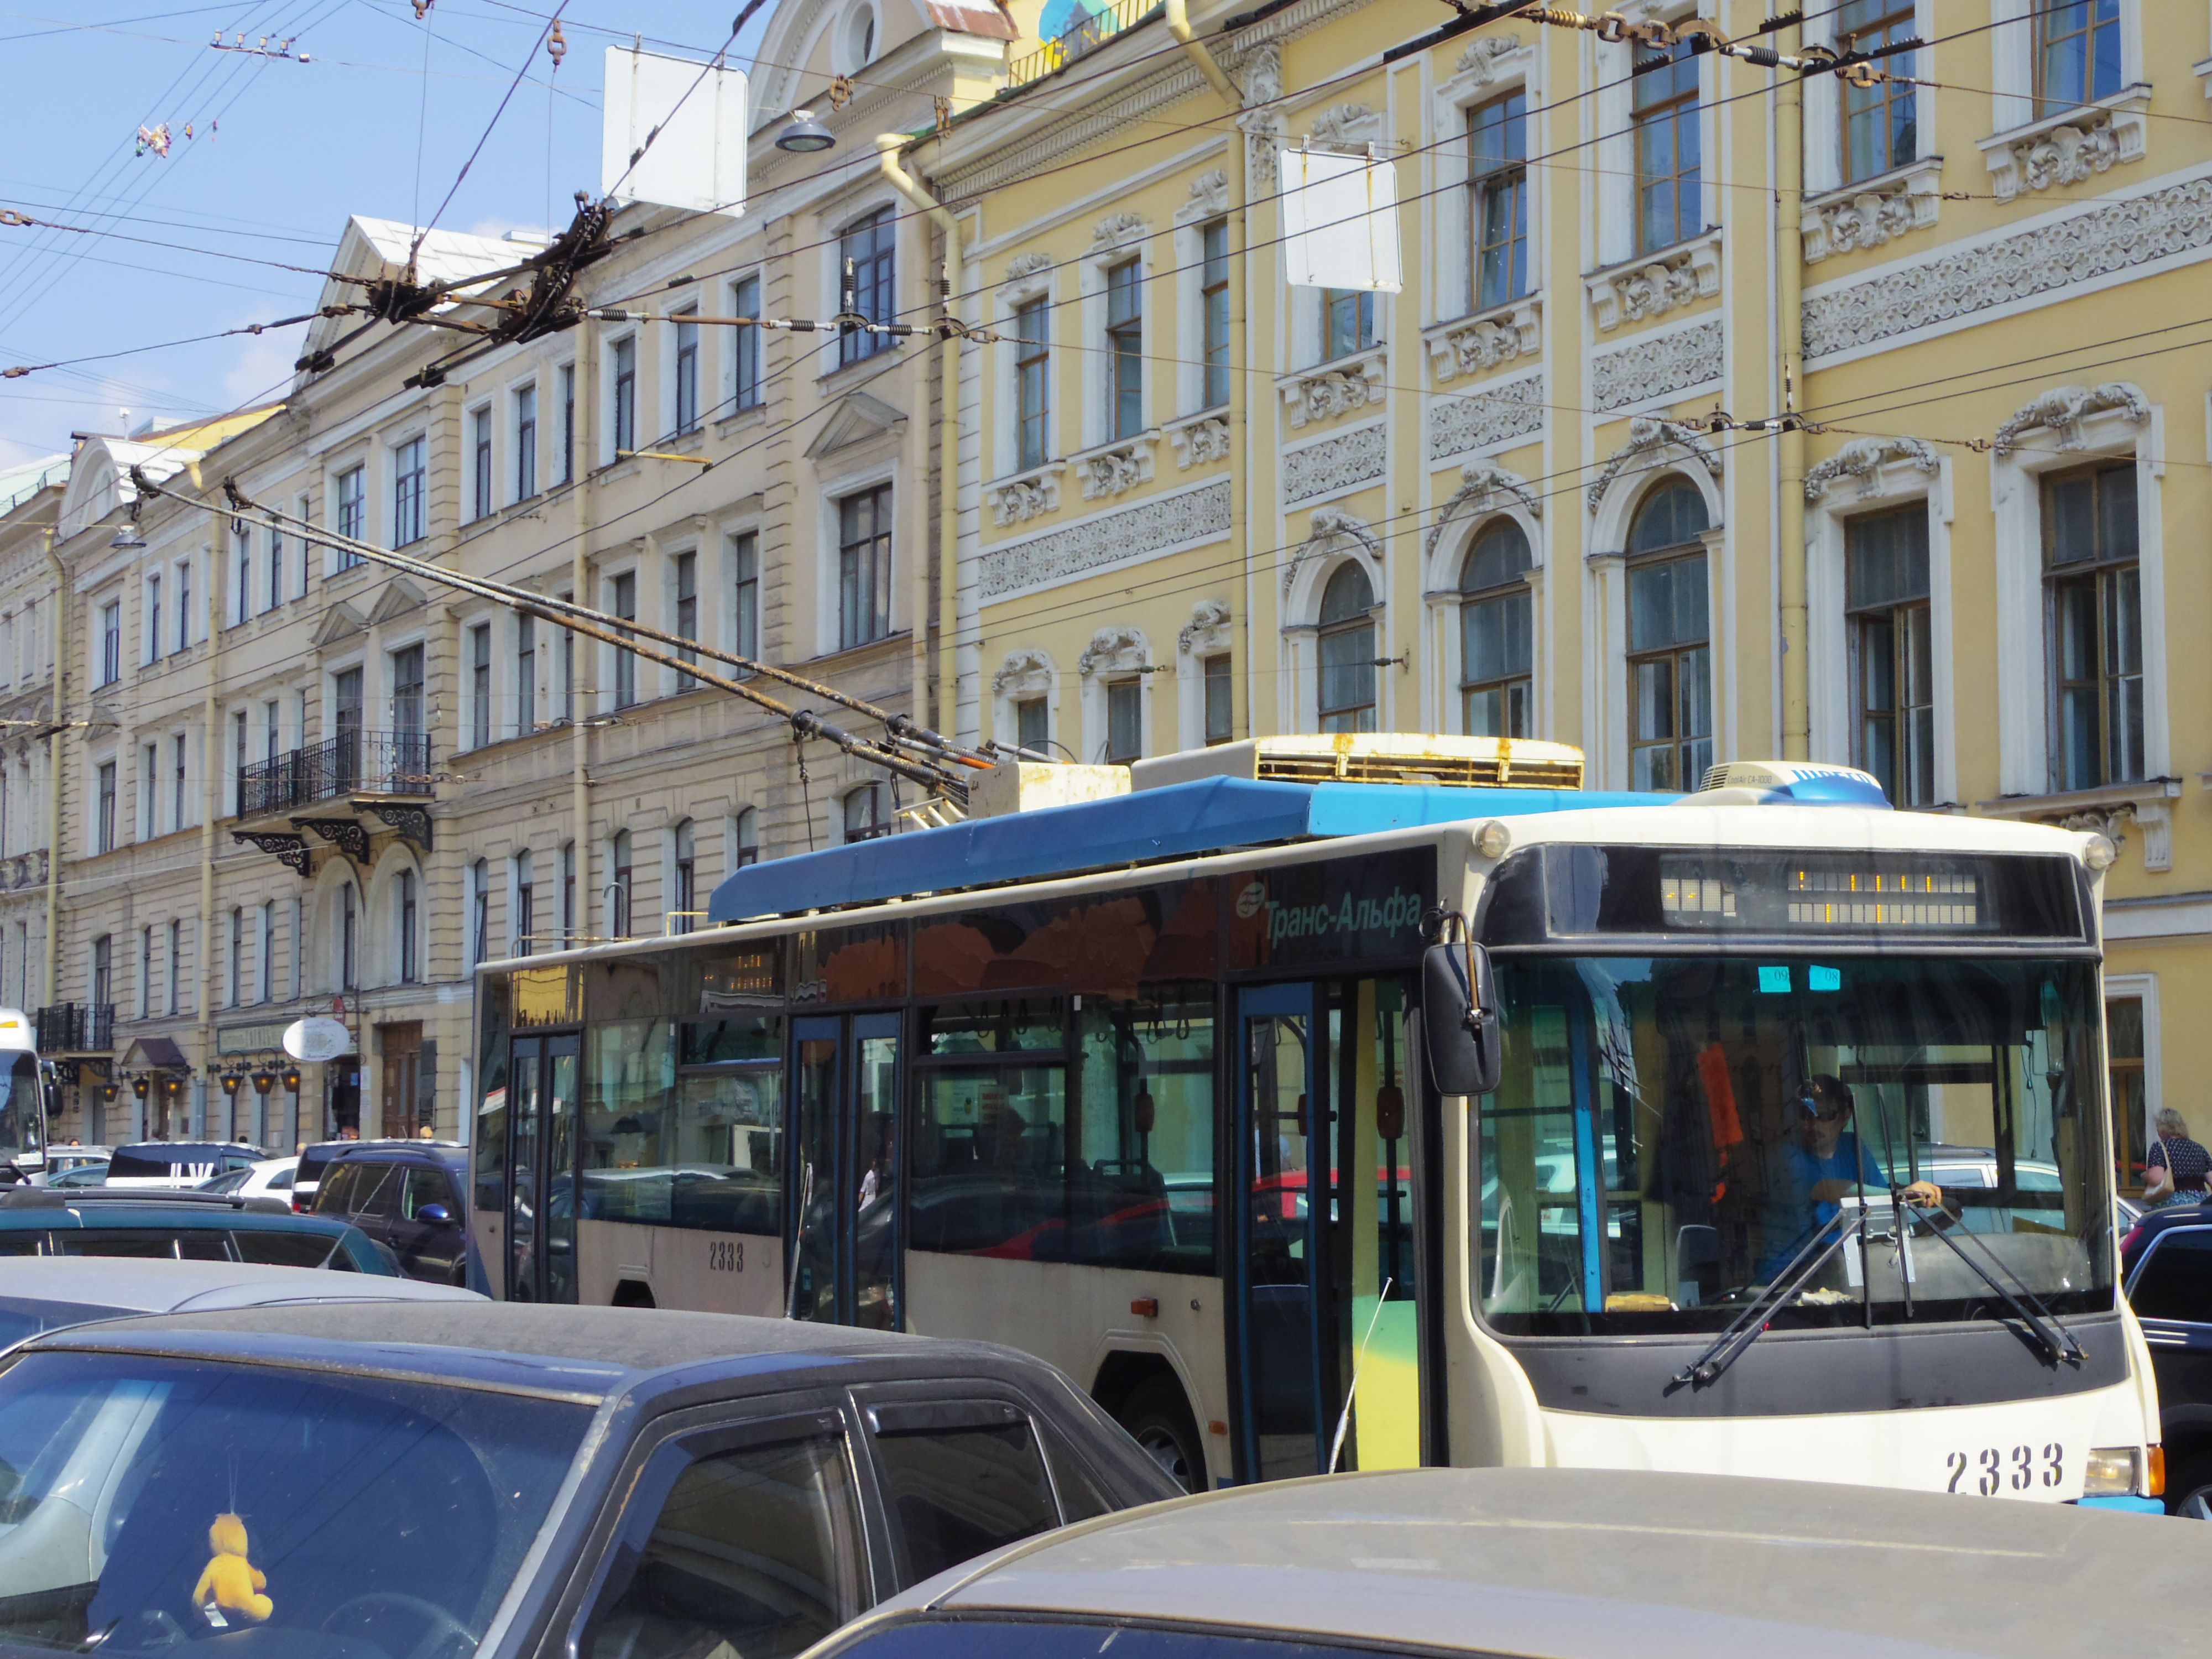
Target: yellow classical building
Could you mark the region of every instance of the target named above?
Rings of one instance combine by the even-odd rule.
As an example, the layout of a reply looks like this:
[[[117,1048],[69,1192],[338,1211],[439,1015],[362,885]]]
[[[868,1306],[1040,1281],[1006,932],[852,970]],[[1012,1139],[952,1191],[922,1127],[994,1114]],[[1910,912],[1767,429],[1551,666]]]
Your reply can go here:
[[[1844,0],[1771,32],[1753,0],[1705,7],[1722,38],[1786,52],[1867,53],[1883,76],[1802,76],[1713,50],[1686,6],[1631,0],[1599,31],[1401,0],[1276,0],[1253,9],[1129,3],[1012,50],[1008,89],[906,146],[981,342],[959,353],[955,566],[942,580],[938,685],[956,683],[959,729],[1097,762],[1273,732],[1414,729],[1536,736],[1580,744],[1595,787],[1675,790],[1728,757],[1809,755],[1876,771],[1899,806],[2096,825],[2123,847],[2106,915],[2122,1153],[2138,1167],[2153,1109],[2212,1115],[2179,1080],[2212,1063],[2212,1035],[2186,1012],[2212,985],[2212,827],[2203,804],[2212,656],[2187,647],[2212,617],[2212,574],[2191,548],[2212,515],[2201,263],[2212,252],[2211,15],[2194,0]],[[1401,292],[1290,286],[1282,204],[1299,152],[1371,154],[1395,173]]]

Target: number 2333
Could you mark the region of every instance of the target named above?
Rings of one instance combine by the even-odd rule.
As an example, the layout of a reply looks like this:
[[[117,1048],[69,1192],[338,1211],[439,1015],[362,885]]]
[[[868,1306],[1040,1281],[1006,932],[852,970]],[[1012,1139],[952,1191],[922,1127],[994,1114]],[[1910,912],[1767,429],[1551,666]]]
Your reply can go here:
[[[2017,1445],[2008,1449],[1988,1447],[1977,1451],[1954,1450],[1947,1455],[1946,1466],[1950,1474],[1946,1490],[1952,1492],[1972,1492],[1991,1497],[2003,1491],[2024,1492],[2037,1486],[2048,1488],[2059,1486],[2064,1480],[2064,1449],[2057,1443],[2049,1443],[2039,1449],[2029,1445]]]
[[[744,1267],[744,1246],[742,1241],[711,1241],[709,1244],[709,1257],[708,1265],[710,1271],[743,1272]]]

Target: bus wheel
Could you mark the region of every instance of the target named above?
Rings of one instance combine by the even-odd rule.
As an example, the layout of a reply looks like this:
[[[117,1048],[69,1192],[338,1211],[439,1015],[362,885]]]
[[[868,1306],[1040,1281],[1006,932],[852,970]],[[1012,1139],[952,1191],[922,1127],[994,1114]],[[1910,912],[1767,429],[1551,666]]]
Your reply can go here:
[[[2212,1452],[2191,1457],[2183,1462],[2167,1485],[2166,1500],[2168,1514],[2203,1521],[2212,1520]]]
[[[1123,1402],[1117,1419],[1166,1474],[1188,1492],[1205,1491],[1208,1483],[1203,1447],[1179,1386],[1168,1377],[1154,1377],[1138,1385]]]
[[[648,1285],[635,1279],[625,1279],[619,1282],[612,1297],[611,1305],[617,1307],[652,1309],[658,1306],[653,1293]]]

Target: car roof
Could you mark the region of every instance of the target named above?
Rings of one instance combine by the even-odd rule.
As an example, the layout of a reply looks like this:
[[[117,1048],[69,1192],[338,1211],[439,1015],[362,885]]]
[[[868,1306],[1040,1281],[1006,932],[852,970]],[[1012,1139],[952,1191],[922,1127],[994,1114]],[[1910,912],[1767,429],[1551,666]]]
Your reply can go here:
[[[352,1224],[333,1218],[292,1212],[288,1206],[256,1207],[254,1201],[239,1205],[224,1201],[235,1194],[166,1193],[156,1189],[119,1192],[41,1188],[14,1189],[0,1205],[0,1232],[88,1228],[121,1229],[228,1230],[343,1232]]]
[[[154,1160],[173,1162],[199,1162],[206,1154],[234,1154],[246,1151],[258,1154],[261,1149],[247,1142],[222,1141],[177,1141],[159,1140],[127,1144],[117,1146],[114,1151]]]
[[[770,1376],[877,1358],[952,1376],[1014,1370],[1054,1375],[1041,1362],[994,1346],[771,1318],[668,1310],[477,1302],[461,1306],[424,1302],[371,1307],[339,1305],[261,1308],[227,1313],[159,1315],[110,1323],[26,1346],[167,1353],[413,1376],[597,1401],[647,1379],[710,1364],[722,1376]]]
[[[252,1306],[279,1301],[341,1300],[349,1302],[411,1300],[485,1302],[477,1293],[405,1279],[316,1268],[225,1261],[54,1256],[10,1259],[0,1290],[0,1301],[67,1302],[143,1312]]]
[[[326,1164],[362,1160],[366,1158],[397,1161],[410,1155],[449,1166],[465,1165],[468,1150],[457,1143],[393,1140],[341,1143],[329,1156]]]
[[[2027,1659],[2070,1659],[2111,1645],[2111,1586],[2124,1583],[2135,1606],[2191,1606],[2201,1598],[2212,1554],[2203,1530],[2164,1519],[2060,1505],[1740,1477],[1568,1469],[1427,1469],[1339,1476],[1237,1488],[1127,1511],[1032,1540],[917,1586],[836,1639],[836,1645],[915,1613],[1091,1615],[1333,1637],[1387,1649],[1409,1645],[1565,1659],[1705,1659],[1731,1650],[1865,1659],[1969,1653]]]
[[[2203,1203],[2190,1205],[2163,1205],[2144,1211],[2136,1224],[2145,1237],[2178,1226],[2206,1224],[2212,1222],[2212,1200]]]

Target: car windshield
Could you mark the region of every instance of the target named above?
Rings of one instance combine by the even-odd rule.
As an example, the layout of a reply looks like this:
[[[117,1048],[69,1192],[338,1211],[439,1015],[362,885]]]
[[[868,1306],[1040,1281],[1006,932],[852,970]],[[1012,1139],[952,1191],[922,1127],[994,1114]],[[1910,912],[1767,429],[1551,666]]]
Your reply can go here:
[[[178,1651],[207,1640],[209,1650],[460,1659],[472,1652],[548,1514],[590,1418],[587,1407],[487,1391],[271,1367],[113,1354],[58,1352],[27,1354],[0,1377],[0,1650]]]
[[[1489,1322],[1507,1334],[1557,1335],[1718,1329],[1804,1250],[1864,1213],[1868,1242],[1832,1256],[1774,1322],[1794,1325],[1989,1317],[2003,1305],[1981,1273],[2029,1289],[2058,1314],[2110,1307],[2110,1195],[2096,1141],[2102,1106],[2094,968],[2084,963],[2006,959],[1845,957],[1822,962],[1706,956],[1500,958],[1497,975],[1504,1036],[1503,1087],[1481,1103],[1480,1299]],[[1899,1222],[1890,1190],[1921,1180],[1941,1188],[1942,1201]]]

